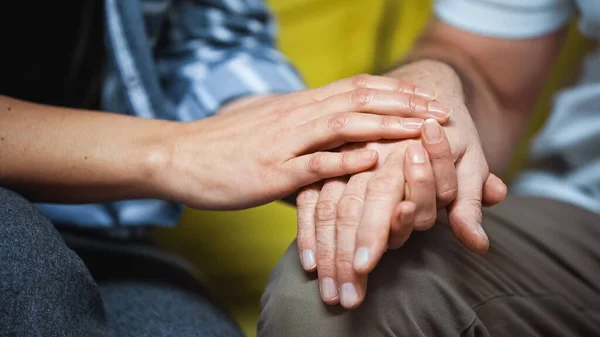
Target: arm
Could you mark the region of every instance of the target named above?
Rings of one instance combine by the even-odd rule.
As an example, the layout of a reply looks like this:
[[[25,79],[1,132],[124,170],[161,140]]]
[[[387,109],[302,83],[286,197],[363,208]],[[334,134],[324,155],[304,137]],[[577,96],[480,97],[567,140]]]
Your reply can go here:
[[[0,185],[11,188],[33,200],[69,203],[95,202],[137,198],[153,198],[171,200],[202,209],[234,209],[254,206],[281,198],[304,186],[326,178],[355,173],[369,168],[377,162],[377,153],[373,150],[350,153],[321,152],[341,146],[345,142],[416,137],[421,124],[415,125],[414,118],[404,119],[393,115],[421,118],[427,116],[429,99],[414,96],[407,92],[395,92],[385,89],[399,86],[394,79],[372,76],[359,88],[355,79],[342,80],[321,88],[244,100],[229,106],[227,111],[213,117],[187,123],[148,119],[98,112],[53,107],[24,102],[0,95]]]
[[[163,121],[137,118],[114,114],[54,107],[25,102],[0,95],[0,185],[16,190],[34,201],[76,203],[156,197],[155,175],[167,159],[161,146],[161,136],[167,134],[174,123]]]
[[[528,120],[537,97],[556,57],[565,35],[564,28],[573,11],[569,0],[543,0],[533,4],[515,1],[502,1],[470,2],[454,0],[437,0],[435,9],[439,20],[434,20],[410,55],[407,64],[390,73],[394,77],[420,85],[428,85],[438,93],[438,99],[451,105],[455,109],[452,118],[444,127],[449,140],[456,165],[456,175],[458,179],[458,194],[449,208],[449,221],[456,236],[468,247],[477,252],[487,251],[488,240],[481,226],[482,193],[488,190],[489,172],[502,172]],[[506,195],[504,184],[494,184],[500,195]]]
[[[455,106],[466,106],[477,128],[488,163],[492,172],[501,175],[515,147],[531,114],[534,105],[553,64],[556,59],[565,35],[565,28],[541,37],[522,39],[504,39],[484,36],[470,33],[437,20],[434,20],[407,59],[408,65],[391,72],[390,76],[416,82],[415,84],[426,85],[438,92],[439,99],[450,103]]]

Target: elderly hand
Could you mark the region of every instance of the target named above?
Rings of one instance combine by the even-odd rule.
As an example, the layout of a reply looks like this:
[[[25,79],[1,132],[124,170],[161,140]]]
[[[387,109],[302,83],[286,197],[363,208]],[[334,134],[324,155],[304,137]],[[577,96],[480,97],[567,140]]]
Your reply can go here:
[[[462,182],[454,166],[462,163],[462,171],[484,172],[486,184],[479,185],[477,193],[467,188],[466,193],[472,193],[475,198],[482,193],[487,204],[494,204],[503,200],[507,189],[499,178],[488,174],[487,165],[466,167],[474,164],[467,161],[477,157],[477,152],[467,153],[469,139],[478,143],[478,138],[458,137],[465,134],[453,117],[446,128],[454,140],[453,148],[441,127],[435,120],[428,120],[422,130],[422,145],[412,140],[368,143],[357,147],[377,150],[380,155],[379,165],[373,170],[356,174],[349,179],[345,178],[330,179],[321,188],[317,185],[306,188],[298,195],[298,248],[303,268],[310,271],[318,268],[322,299],[327,303],[334,304],[340,302],[346,308],[356,307],[364,299],[366,284],[366,274],[371,271],[387,248],[398,248],[406,241],[413,230],[426,230],[434,224],[438,210],[452,203],[450,213],[454,231],[465,245],[481,252],[487,249],[487,238],[479,226],[475,228],[475,236],[462,235],[466,229],[464,219],[471,220],[469,212],[480,210],[481,204],[470,204],[463,191],[461,202],[457,206],[455,199],[459,193],[460,183],[465,186],[466,173],[462,173]],[[465,117],[456,117],[464,123]]]

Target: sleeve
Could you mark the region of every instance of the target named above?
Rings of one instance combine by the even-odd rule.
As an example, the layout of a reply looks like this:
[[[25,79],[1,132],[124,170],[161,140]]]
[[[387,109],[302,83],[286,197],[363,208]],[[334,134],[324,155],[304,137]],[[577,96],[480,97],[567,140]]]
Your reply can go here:
[[[273,18],[262,0],[182,0],[175,3],[168,16],[166,34],[159,48],[158,63],[158,70],[167,101],[178,120],[187,121],[200,119],[214,114],[226,103],[241,97],[257,94],[272,93],[286,93],[304,88],[304,84],[297,72],[282,53],[277,50],[275,44],[276,30]]]
[[[442,21],[456,27],[477,34],[502,38],[511,38],[518,39],[539,37],[553,32],[566,25],[575,13],[575,6],[571,0],[436,0],[434,7],[434,13]]]

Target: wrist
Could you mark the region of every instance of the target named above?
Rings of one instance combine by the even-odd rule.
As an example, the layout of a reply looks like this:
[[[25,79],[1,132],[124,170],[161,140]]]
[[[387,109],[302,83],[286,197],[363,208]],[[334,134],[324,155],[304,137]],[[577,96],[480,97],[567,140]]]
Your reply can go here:
[[[215,191],[216,187],[215,178],[223,173],[219,169],[219,158],[213,150],[216,146],[210,141],[216,137],[224,137],[216,132],[211,132],[212,128],[206,125],[211,118],[186,123],[180,122],[171,122],[163,123],[144,151],[144,166],[146,170],[148,179],[151,183],[153,193],[155,198],[174,201],[198,209],[205,209],[209,200],[204,197],[210,197]]]
[[[135,184],[146,198],[155,198],[169,200],[173,199],[173,195],[171,186],[171,182],[177,170],[175,164],[176,140],[183,132],[183,127],[186,123],[152,120],[152,126],[134,144],[131,153],[131,157],[136,162],[131,165],[137,169],[133,170]]]
[[[413,60],[386,74],[386,76],[396,78],[411,83],[415,85],[424,87],[435,91],[438,99],[451,103],[465,103],[465,96],[463,90],[463,80],[458,71],[451,65],[443,61],[426,58]]]

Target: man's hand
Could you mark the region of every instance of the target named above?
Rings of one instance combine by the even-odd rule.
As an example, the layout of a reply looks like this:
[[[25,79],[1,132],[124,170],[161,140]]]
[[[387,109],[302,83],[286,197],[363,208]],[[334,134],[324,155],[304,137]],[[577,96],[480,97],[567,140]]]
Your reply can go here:
[[[326,178],[346,175],[366,170],[377,163],[377,152],[372,150],[346,152],[342,153],[329,151],[349,142],[372,141],[383,139],[402,139],[418,137],[424,118],[435,116],[444,122],[449,116],[449,109],[432,100],[426,91],[390,78],[371,76],[360,76],[336,82],[324,87],[285,95],[264,97],[230,105],[225,112],[205,120],[189,124],[174,132],[169,152],[173,154],[161,179],[165,184],[167,192],[165,196],[197,208],[234,209],[254,206],[284,197],[302,187]]]
[[[384,178],[381,184],[377,178],[369,185],[375,172],[366,172],[354,175],[346,187],[347,180],[337,178],[325,184],[321,191],[319,186],[311,186],[298,196],[298,245],[302,264],[307,271],[318,268],[323,300],[328,303],[337,303],[339,299],[339,288],[344,294],[344,285],[349,279],[359,280],[351,283],[358,286],[352,300],[342,300],[342,304],[348,308],[359,304],[364,294],[365,275],[375,267],[387,244],[397,248],[407,239],[413,228],[417,230],[428,229],[436,219],[436,210],[449,204],[449,221],[455,234],[464,245],[475,252],[486,252],[489,242],[481,226],[482,194],[486,204],[492,205],[503,200],[506,194],[506,186],[495,176],[490,174],[473,122],[463,102],[457,98],[460,94],[460,84],[454,76],[447,81],[459,86],[441,94],[442,99],[452,102],[454,112],[452,118],[445,127],[445,134],[433,124],[427,123],[422,139],[426,150],[426,164],[408,166],[407,171],[402,173],[404,153],[409,141],[398,142],[396,159],[387,164],[387,155],[394,152],[380,150],[380,161],[396,169],[380,170],[394,173]],[[417,66],[411,65],[396,74],[407,80],[422,80],[423,74]],[[359,228],[355,239],[349,235],[339,236],[340,227],[347,227],[348,218],[352,218],[353,228]],[[410,195],[406,200],[413,201],[400,203],[404,192],[404,179],[413,181],[407,184]],[[348,195],[354,204],[351,208],[341,203],[342,195]],[[352,255],[337,249],[348,245],[354,245]],[[419,147],[413,146],[409,158],[418,158]],[[424,70],[432,76],[449,76],[445,73],[435,74],[429,69]],[[341,281],[337,273],[351,276]],[[348,272],[352,264],[355,270]],[[357,227],[357,218],[362,219]],[[431,62],[422,64],[427,67]],[[371,195],[366,197],[368,189]],[[447,132],[448,141],[444,136]]]
[[[426,121],[422,131],[421,142],[413,140],[395,141],[385,141],[346,145],[345,150],[352,151],[359,149],[374,149],[380,154],[379,163],[374,169],[356,174],[349,178],[336,178],[328,180],[321,188],[318,184],[305,188],[298,196],[298,248],[303,267],[308,271],[318,270],[322,299],[329,304],[341,303],[345,308],[353,308],[361,303],[366,292],[366,275],[387,249],[396,249],[402,246],[414,230],[427,230],[435,223],[437,210],[451,203],[457,194],[457,176],[454,164],[455,159],[442,127],[432,119]],[[485,201],[491,205],[499,202],[504,198],[505,186],[495,175],[489,175],[483,188]]]
[[[352,308],[359,304],[364,296],[366,280],[365,264],[373,260],[375,265],[387,248],[396,249],[403,245],[413,230],[425,230],[430,228],[436,220],[437,210],[446,206],[455,198],[457,191],[457,174],[454,166],[455,159],[443,129],[436,121],[429,119],[422,130],[422,143],[414,140],[373,142],[360,144],[349,144],[344,147],[348,151],[359,149],[375,149],[380,155],[380,163],[372,170],[355,174],[351,177],[330,179],[321,187],[317,184],[304,189],[298,196],[298,248],[303,267],[309,272],[318,268],[322,298],[327,303],[334,304],[341,300],[343,307]],[[486,184],[487,198],[494,204],[500,197],[494,195],[493,184]],[[357,247],[363,247],[355,253]]]

